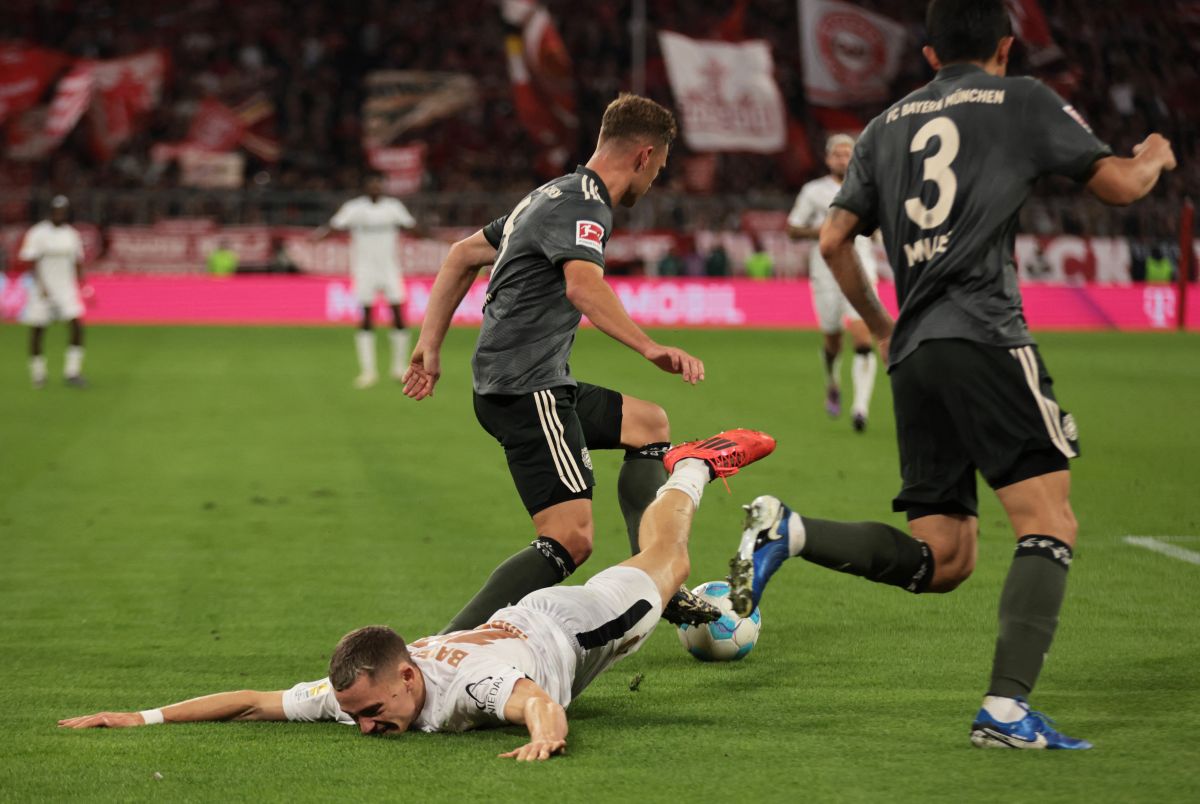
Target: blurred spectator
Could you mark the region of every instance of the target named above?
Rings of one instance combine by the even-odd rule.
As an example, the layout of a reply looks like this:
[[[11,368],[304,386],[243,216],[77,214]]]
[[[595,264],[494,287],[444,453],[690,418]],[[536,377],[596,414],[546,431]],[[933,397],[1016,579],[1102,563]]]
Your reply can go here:
[[[216,248],[209,255],[207,259],[207,269],[209,274],[216,276],[231,276],[238,270],[239,259],[237,254],[226,241],[221,241]]]
[[[664,277],[675,277],[680,276],[683,270],[683,262],[677,254],[675,249],[671,248],[659,261],[657,265],[657,276]]]
[[[705,275],[709,277],[724,277],[729,275],[729,259],[724,246],[718,242],[709,253],[706,258],[704,266],[705,270]]]
[[[769,279],[773,273],[773,258],[760,241],[756,239],[754,251],[745,259],[745,274],[750,278],[760,280]]]
[[[1151,249],[1145,263],[1145,282],[1150,283],[1168,284],[1174,280],[1174,264],[1161,245],[1155,245]]]

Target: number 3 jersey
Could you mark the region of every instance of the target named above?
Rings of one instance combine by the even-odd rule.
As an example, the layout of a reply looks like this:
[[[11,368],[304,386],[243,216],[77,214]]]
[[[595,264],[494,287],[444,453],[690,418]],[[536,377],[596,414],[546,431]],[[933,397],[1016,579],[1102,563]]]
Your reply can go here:
[[[857,142],[847,176],[833,204],[859,216],[870,230],[879,227],[895,274],[900,312],[890,346],[890,364],[897,364],[927,339],[959,338],[1010,348],[1033,343],[1024,319],[1013,254],[1019,211],[1039,176],[1055,174],[1086,182],[1095,161],[1112,153],[1071,106],[1037,79],[994,77],[973,64],[953,64],[942,69],[931,83],[907,96],[872,121]]]
[[[604,267],[604,249],[612,230],[611,198],[599,176],[582,165],[575,172],[549,182],[523,198],[508,215],[489,223],[482,231],[497,253],[487,290],[480,333],[472,362],[475,393],[517,395],[575,383],[567,364],[582,314],[567,299],[563,266],[567,261],[582,260]]]

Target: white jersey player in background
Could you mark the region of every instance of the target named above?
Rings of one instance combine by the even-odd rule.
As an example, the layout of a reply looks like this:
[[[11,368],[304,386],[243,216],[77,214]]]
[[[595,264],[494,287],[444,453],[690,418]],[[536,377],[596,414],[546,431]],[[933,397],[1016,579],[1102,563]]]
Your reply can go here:
[[[50,218],[36,224],[26,233],[19,251],[19,260],[32,262],[33,289],[21,316],[22,321],[31,327],[30,350],[30,373],[34,388],[44,388],[47,374],[44,346],[44,328],[57,319],[68,321],[70,331],[63,375],[68,385],[84,389],[87,384],[82,374],[84,347],[82,318],[84,311],[80,287],[83,281],[83,243],[78,231],[68,223],[69,203],[66,197],[59,195],[52,198]]]
[[[386,626],[368,626],[346,634],[334,649],[327,678],[274,692],[240,691],[219,693],[143,712],[107,712],[61,720],[58,725],[69,728],[122,727],[209,720],[252,720],[333,721],[357,725],[362,733],[461,732],[476,728],[511,724],[527,726],[530,742],[501,756],[524,760],[544,760],[565,750],[568,730],[565,708],[603,671],[641,647],[659,620],[663,607],[676,593],[689,574],[688,539],[693,516],[707,484],[717,477],[726,477],[773,452],[775,439],[755,431],[731,430],[705,440],[678,445],[663,460],[671,475],[641,519],[639,554],[601,572],[581,586],[547,588],[533,592],[514,605],[502,608],[477,628],[424,638],[407,645],[399,635]]]
[[[840,367],[844,323],[854,342],[855,355],[852,366],[853,391],[852,422],[855,431],[865,431],[876,372],[876,359],[869,331],[858,314],[845,298],[815,244],[831,203],[841,186],[852,156],[855,140],[846,134],[835,134],[828,139],[826,146],[826,163],[831,173],[804,185],[788,218],[788,234],[792,239],[813,239],[814,246],[809,253],[809,272],[814,307],[823,337],[822,357],[826,380],[826,411],[835,418],[841,414]],[[859,236],[855,243],[855,249],[872,286],[876,283],[876,265],[870,238]]]
[[[390,335],[392,357],[391,372],[393,378],[399,380],[408,366],[409,336],[404,323],[401,307],[406,298],[397,253],[397,237],[399,229],[415,230],[417,222],[399,199],[382,196],[383,182],[381,174],[372,173],[365,179],[365,194],[345,202],[327,225],[321,227],[313,234],[316,241],[326,238],[332,229],[350,231],[350,268],[353,292],[362,308],[361,327],[356,333],[356,348],[360,370],[354,384],[362,390],[378,382],[375,341],[372,325],[372,310],[377,294],[382,294],[391,308],[393,325]]]

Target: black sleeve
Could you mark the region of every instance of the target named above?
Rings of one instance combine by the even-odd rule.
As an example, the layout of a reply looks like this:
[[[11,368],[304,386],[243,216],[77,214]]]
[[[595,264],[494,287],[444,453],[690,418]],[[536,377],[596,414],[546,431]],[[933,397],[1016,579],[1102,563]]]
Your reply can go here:
[[[871,123],[856,142],[851,162],[840,190],[830,205],[845,209],[859,217],[863,225],[863,231],[870,232],[878,227],[878,191],[875,179],[874,146],[875,133],[879,127],[877,120]]]
[[[612,214],[607,205],[600,201],[571,199],[563,198],[542,221],[542,230],[538,235],[546,258],[555,266],[561,266],[570,260],[584,260],[605,268],[604,249],[612,229]]]
[[[505,223],[509,215],[505,215],[487,224],[482,230],[485,238],[493,248],[499,248]]]
[[[1024,127],[1026,134],[1026,147],[1030,148],[1035,167],[1039,172],[1062,175],[1080,182],[1087,180],[1096,161],[1112,154],[1111,148],[1095,136],[1081,114],[1050,88],[1038,81],[1030,79],[1031,87],[1024,104]]]

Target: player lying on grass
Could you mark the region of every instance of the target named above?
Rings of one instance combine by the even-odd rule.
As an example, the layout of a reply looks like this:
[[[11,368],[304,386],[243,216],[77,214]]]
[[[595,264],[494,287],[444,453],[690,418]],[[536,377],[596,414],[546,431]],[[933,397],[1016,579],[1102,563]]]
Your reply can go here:
[[[689,575],[688,537],[693,516],[707,483],[715,477],[726,477],[773,452],[775,442],[769,435],[747,430],[731,430],[706,440],[677,445],[664,458],[671,475],[642,517],[639,554],[605,570],[580,587],[553,587],[533,592],[514,605],[497,610],[485,624],[474,629],[424,638],[406,646],[402,638],[386,626],[368,626],[346,634],[334,649],[327,678],[272,692],[246,690],[218,693],[142,712],[107,712],[61,720],[58,725],[71,728],[124,727],[163,723],[236,720],[297,721],[333,720],[358,726],[362,734],[402,733],[409,730],[459,732],[482,727],[518,724],[528,727],[529,743],[500,756],[541,761],[565,750],[568,727],[565,709],[603,670],[640,648],[659,620],[663,607]]]

